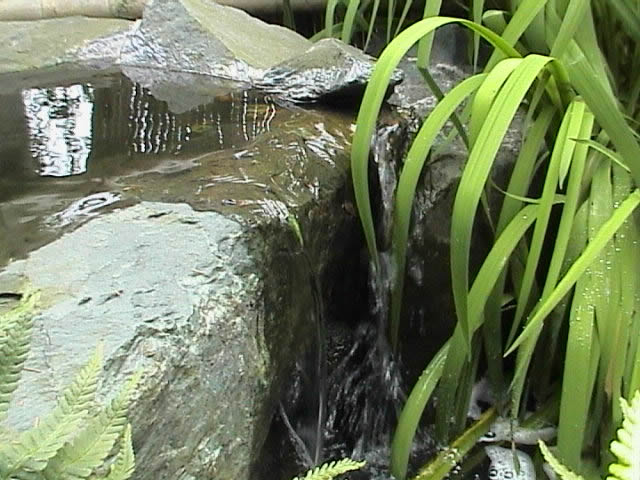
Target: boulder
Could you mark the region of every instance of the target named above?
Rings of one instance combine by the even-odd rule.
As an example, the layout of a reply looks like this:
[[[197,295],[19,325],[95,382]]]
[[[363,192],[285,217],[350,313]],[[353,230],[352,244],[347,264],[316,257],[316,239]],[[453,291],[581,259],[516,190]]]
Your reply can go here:
[[[312,44],[302,36],[283,27],[268,24],[250,16],[243,11],[203,0],[154,0],[145,10],[141,24],[131,36],[124,46],[121,57],[121,64],[205,74],[238,80],[250,81],[261,71],[305,52]]]
[[[437,138],[429,160],[423,168],[414,199],[409,233],[402,312],[401,339],[408,354],[402,356],[410,373],[409,385],[452,333],[456,320],[451,287],[449,255],[450,245],[451,213],[457,189],[468,154],[467,149],[459,137],[447,138],[454,126],[449,121],[443,132]],[[373,150],[380,199],[378,215],[381,224],[378,234],[383,249],[388,250],[391,245],[393,196],[401,163],[399,152],[406,152],[424,119],[437,104],[437,97],[429,90],[415,64],[415,58],[409,58],[400,63],[405,79],[395,90],[389,101],[395,116],[380,124]],[[522,117],[517,115],[506,135],[491,172],[491,181],[505,189],[520,148]],[[470,68],[462,63],[450,63],[457,57],[439,52],[434,57],[449,61],[431,64],[430,73],[441,89],[445,93],[468,75]],[[477,223],[471,256],[471,269],[477,269],[494,241],[484,222]],[[499,212],[503,195],[494,190],[488,198],[493,216]],[[457,33],[453,28],[440,38],[440,42]],[[436,41],[434,47],[437,51],[441,45]]]
[[[301,102],[327,101],[344,105],[358,106],[361,99],[368,80],[372,74],[375,60],[361,51],[336,39],[322,39],[302,55],[287,60],[265,72],[255,83],[257,87],[271,93],[282,95],[291,100]],[[402,72],[396,69],[391,79],[390,90],[402,80]]]

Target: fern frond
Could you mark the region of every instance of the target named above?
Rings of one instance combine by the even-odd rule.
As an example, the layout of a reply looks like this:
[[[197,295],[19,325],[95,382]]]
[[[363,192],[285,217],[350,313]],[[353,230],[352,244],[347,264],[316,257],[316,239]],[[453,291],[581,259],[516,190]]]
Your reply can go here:
[[[27,358],[29,351],[33,318],[39,296],[36,291],[24,295],[20,303],[13,309],[0,315],[0,421],[4,420],[7,414],[11,397],[18,385],[24,363]]]
[[[292,480],[330,480],[344,473],[362,468],[366,462],[358,462],[348,458],[341,459],[343,460],[329,462],[308,471],[304,477],[296,477]]]
[[[109,473],[106,477],[102,477],[103,480],[128,480],[134,472],[135,468],[135,459],[132,445],[131,432],[131,428],[130,424],[127,424],[120,444],[120,450],[115,460],[110,469]]]
[[[575,473],[563,465],[551,452],[543,441],[539,439],[538,443],[539,447],[544,459],[551,467],[556,474],[559,475],[562,480],[584,480],[583,477]]]
[[[85,428],[60,450],[47,467],[44,473],[47,478],[56,479],[64,478],[69,480],[86,479],[98,466],[102,465],[128,423],[126,415],[133,392],[141,376],[141,372],[136,372],[108,406],[103,409],[97,417],[93,418]]]
[[[620,398],[620,402],[624,419],[621,427],[617,432],[617,440],[612,441],[610,447],[611,452],[617,457],[618,462],[610,465],[607,480],[636,480],[640,479],[640,391],[637,390],[634,397],[629,404],[625,399]]]
[[[20,434],[16,440],[8,444],[0,446],[0,456],[7,467],[7,472],[1,472],[9,477],[21,470],[36,472],[42,471],[46,467],[49,460],[53,458],[66,442],[74,436],[87,414],[93,403],[102,361],[102,349],[100,345],[87,364],[79,373],[70,386],[65,389],[58,399],[58,403],[52,412],[40,422],[38,426]]]

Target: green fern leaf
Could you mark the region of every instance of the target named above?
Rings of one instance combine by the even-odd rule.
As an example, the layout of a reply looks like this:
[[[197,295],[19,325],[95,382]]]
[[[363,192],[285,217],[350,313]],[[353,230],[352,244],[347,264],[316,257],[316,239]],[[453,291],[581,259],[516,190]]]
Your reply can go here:
[[[342,459],[343,460],[329,462],[308,471],[303,478],[296,477],[292,480],[330,480],[344,473],[362,468],[366,462],[358,462],[348,458]]]
[[[84,368],[79,373],[70,386],[66,388],[60,397],[54,410],[34,428],[20,434],[16,440],[8,444],[0,446],[0,458],[5,466],[5,472],[0,464],[0,473],[10,477],[14,475],[19,471],[34,472],[40,472],[46,467],[49,460],[54,457],[64,444],[72,438],[80,427],[93,403],[97,384],[98,375],[101,369],[102,349],[100,346]]]
[[[127,424],[120,445],[120,450],[114,462],[111,467],[109,474],[106,477],[102,477],[103,480],[128,480],[134,472],[135,468],[135,459],[132,445],[131,432],[131,428],[130,424]]]
[[[44,471],[46,478],[58,480],[63,479],[67,480],[86,479],[98,467],[102,465],[112,449],[116,441],[122,434],[127,424],[127,412],[133,391],[141,376],[141,372],[136,372],[113,400],[96,417],[91,420],[87,426],[58,452]]]
[[[617,440],[612,441],[610,448],[611,452],[617,457],[618,462],[610,465],[607,480],[636,480],[640,479],[640,391],[636,391],[635,396],[629,404],[625,399],[620,398],[620,402],[624,419],[621,427],[617,432]]]
[[[0,421],[4,420],[7,414],[11,397],[18,385],[24,363],[27,358],[29,351],[33,317],[39,296],[35,291],[24,295],[19,305],[13,309],[0,315]]]
[[[544,459],[551,467],[555,473],[559,475],[562,480],[584,480],[583,477],[575,473],[563,465],[551,452],[543,441],[539,439],[538,444]]]

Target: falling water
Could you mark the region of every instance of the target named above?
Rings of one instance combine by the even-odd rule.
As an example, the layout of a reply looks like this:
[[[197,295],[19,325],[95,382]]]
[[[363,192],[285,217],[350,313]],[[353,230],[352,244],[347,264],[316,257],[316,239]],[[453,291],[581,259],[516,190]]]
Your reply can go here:
[[[367,458],[370,463],[387,464],[388,452],[392,430],[405,399],[400,376],[398,359],[393,356],[387,336],[390,301],[390,293],[395,273],[389,253],[393,198],[396,181],[396,164],[404,137],[402,129],[395,124],[379,128],[373,147],[373,154],[377,169],[380,196],[379,203],[382,207],[379,214],[381,229],[378,233],[379,243],[384,251],[380,256],[379,267],[376,271],[372,263],[369,270],[370,318],[361,323],[354,333],[352,346],[335,368],[329,373],[328,412],[326,427],[328,457],[334,458],[348,454],[355,458]]]

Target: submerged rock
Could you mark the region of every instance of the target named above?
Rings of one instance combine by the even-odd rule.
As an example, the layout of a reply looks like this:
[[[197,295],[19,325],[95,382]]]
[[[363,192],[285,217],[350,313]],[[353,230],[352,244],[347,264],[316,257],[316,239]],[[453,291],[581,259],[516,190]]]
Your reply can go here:
[[[524,452],[496,446],[490,446],[484,448],[491,462],[489,469],[488,480],[535,480],[536,476],[534,466],[530,456]]]

